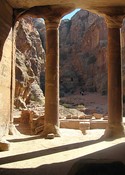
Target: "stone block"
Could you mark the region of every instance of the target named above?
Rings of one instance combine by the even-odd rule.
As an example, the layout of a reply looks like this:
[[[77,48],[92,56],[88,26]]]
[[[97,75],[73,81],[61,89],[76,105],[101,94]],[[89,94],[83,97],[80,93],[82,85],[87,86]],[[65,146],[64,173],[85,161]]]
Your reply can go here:
[[[90,122],[80,122],[79,125],[79,129],[82,130],[82,129],[89,130],[90,128]]]
[[[90,129],[105,129],[107,127],[108,121],[104,120],[99,120],[101,121],[97,120],[92,120],[90,123]]]
[[[66,116],[66,119],[71,119],[72,117],[72,115],[70,114]]]
[[[92,115],[85,115],[85,119],[91,119],[92,117]]]
[[[79,119],[85,119],[85,115],[81,115],[83,116],[79,116]]]
[[[93,113],[93,117],[94,115],[95,119],[99,119],[103,118],[103,114],[95,113]]]
[[[78,120],[74,120],[70,119],[71,120],[60,120],[60,128],[64,128],[73,129],[79,129],[79,121]]]
[[[90,122],[80,122],[79,125],[79,129],[83,132],[81,133],[86,134],[86,130],[89,130],[90,128]]]
[[[103,120],[108,120],[108,116],[103,116]]]
[[[78,119],[78,116],[77,115],[73,115],[72,118],[73,119]]]
[[[51,133],[47,135],[46,139],[54,139],[55,135],[52,133]]]
[[[9,142],[2,138],[0,141],[0,151],[8,151],[10,148],[10,143]]]

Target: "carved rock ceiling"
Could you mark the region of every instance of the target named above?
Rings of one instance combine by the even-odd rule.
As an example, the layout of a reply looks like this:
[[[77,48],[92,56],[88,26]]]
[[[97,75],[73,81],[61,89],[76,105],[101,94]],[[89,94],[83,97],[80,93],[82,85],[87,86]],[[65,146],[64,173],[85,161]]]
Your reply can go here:
[[[122,13],[124,13],[125,12],[124,8],[125,10],[125,0],[5,0],[14,8],[20,8],[27,9],[35,6],[39,6],[54,5],[59,5],[63,6],[61,5],[73,6],[75,10],[75,8],[81,8],[86,9],[92,11],[96,11],[96,12],[100,11],[100,9],[103,11],[102,9],[104,9],[104,13],[106,9],[112,7],[116,7],[115,9],[119,11],[119,10],[122,6]]]

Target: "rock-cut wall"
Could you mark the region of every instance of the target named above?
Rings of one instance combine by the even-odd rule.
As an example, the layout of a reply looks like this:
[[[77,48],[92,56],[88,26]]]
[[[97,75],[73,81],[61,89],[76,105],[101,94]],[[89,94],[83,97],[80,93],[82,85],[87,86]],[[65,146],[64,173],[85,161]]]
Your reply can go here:
[[[26,17],[28,18],[23,18],[16,23],[15,29],[16,35],[15,39],[16,49],[16,61],[15,74],[16,72],[15,81],[15,86],[16,89],[15,94],[15,98],[14,103],[16,108],[18,109],[27,108],[27,104],[28,105],[35,103],[43,105],[44,103],[44,96],[42,91],[40,87],[40,81],[41,71],[45,72],[45,52],[42,46],[42,45],[39,34],[35,27],[34,28],[33,19],[30,17]]]
[[[106,25],[103,18],[96,15],[85,10],[81,10],[75,14],[71,19],[72,20],[64,20],[61,22],[60,29],[60,62],[61,66],[60,70],[61,90],[62,91],[66,94],[67,93],[75,92],[77,88],[81,88],[82,91],[95,92],[97,92],[101,94],[106,94],[107,88],[107,69],[106,65],[107,39],[107,30]]]
[[[12,14],[13,12],[11,7],[7,4],[5,0],[1,0],[0,3],[0,138],[6,134],[10,117],[10,101],[11,78],[11,68],[12,46],[12,35],[11,31],[12,21]]]
[[[62,97],[72,93],[84,91],[87,92],[97,92],[103,95],[107,95],[107,43],[108,45],[107,36],[107,26],[105,22],[104,18],[92,13],[85,10],[80,10],[69,20],[62,20],[60,26],[59,30],[60,36],[60,65],[60,96]],[[125,102],[125,21],[124,19],[121,32],[122,36],[122,56],[123,86],[123,90],[124,100]],[[44,50],[45,50],[46,40],[46,31],[44,22],[40,19],[34,19],[33,21],[34,25],[38,31],[40,39],[41,39]],[[40,83],[43,90],[44,84],[44,72],[41,72],[41,78],[40,76],[41,81]]]

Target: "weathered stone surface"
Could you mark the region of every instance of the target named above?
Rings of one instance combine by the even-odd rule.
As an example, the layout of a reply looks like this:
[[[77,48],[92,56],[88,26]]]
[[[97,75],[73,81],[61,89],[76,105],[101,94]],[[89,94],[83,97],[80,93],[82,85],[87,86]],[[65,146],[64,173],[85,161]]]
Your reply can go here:
[[[79,121],[77,120],[70,119],[68,120],[61,120],[60,123],[60,128],[64,128],[73,129],[79,129]]]
[[[109,120],[102,120],[98,119],[98,120],[93,119],[89,120],[91,119],[78,119],[80,120],[76,119],[68,119],[70,120],[66,119],[66,120],[64,119],[62,120],[60,120],[60,127],[62,128],[75,129],[79,129],[84,132],[82,133],[85,134],[86,134],[86,130],[93,129],[105,129],[107,127],[108,121]]]
[[[0,141],[0,151],[8,151],[10,148],[10,144],[7,140],[6,142],[6,139],[2,138]]]
[[[72,114],[71,116],[70,114],[66,116],[66,119],[71,119],[72,118]]]
[[[108,121],[106,120],[101,120],[103,121],[97,120],[99,121],[95,120],[97,121],[93,120],[91,120],[90,125],[90,129],[98,129],[96,128],[101,129],[106,129],[107,125],[108,125]]]
[[[42,137],[46,138],[48,134],[52,134],[50,133],[54,134],[55,137],[60,137],[60,133],[59,128],[56,124],[54,127],[54,125],[50,123],[46,123],[44,126],[44,129],[42,133],[41,132],[41,137]]]
[[[70,19],[72,20],[62,20],[60,27],[60,93],[62,97],[68,93],[74,93],[78,87],[84,94],[84,91],[94,92],[98,92],[105,96],[107,93],[107,37],[107,29],[106,24],[103,18],[93,14],[84,10],[81,10]],[[45,48],[45,27],[43,21],[36,20],[36,26],[39,32]],[[123,37],[123,43],[124,41],[124,24],[122,29]],[[123,61],[123,73],[124,71],[124,59]],[[123,59],[124,57],[124,49],[123,49]],[[124,48],[124,43],[122,47]]]
[[[80,92],[88,91],[91,92],[98,92],[105,96],[107,93],[107,37],[107,27],[105,22],[103,18],[84,10],[81,10],[75,14],[70,20],[62,20],[60,27],[60,92],[61,96],[64,96],[68,93],[74,93],[78,88]],[[39,32],[44,48],[45,48],[45,34],[46,34],[44,22],[41,20],[35,18],[34,23],[36,27]],[[122,29],[123,39],[123,48],[123,59],[124,57],[124,24]],[[41,80],[44,80],[44,75],[42,72],[41,76]],[[123,60],[123,75],[124,73],[124,58]]]
[[[79,115],[79,119],[85,119],[85,115],[81,115],[80,117]]]
[[[106,25],[103,18],[94,15],[89,12],[82,10],[76,14],[71,20],[66,20],[62,21],[60,28],[60,74],[61,96],[66,94],[75,92],[77,88],[81,88],[79,92],[89,91],[94,92],[96,91],[104,95],[107,93],[107,65],[106,67],[107,60],[106,56],[107,48],[107,30]],[[22,71],[22,67],[20,65],[24,65],[20,60],[26,60],[27,64],[30,64],[28,61],[32,56],[35,57],[36,53],[34,47],[37,47],[32,42],[38,37],[38,44],[41,38],[44,47],[45,49],[45,26],[43,21],[36,19],[33,20],[29,18],[30,19],[22,19],[24,20],[21,25],[26,27],[19,28],[19,32],[21,37],[21,41],[19,41],[18,46],[19,50],[17,50],[17,54],[21,55],[19,61],[18,60],[19,64],[16,68],[19,76],[18,79],[24,79],[22,72],[26,72],[28,79],[21,84],[17,80],[17,90],[16,92],[20,99],[15,102],[21,102],[20,106],[25,107],[29,100],[34,98],[38,100],[41,93],[40,91],[37,91],[36,96],[31,96],[28,94],[39,86],[39,78],[40,76],[42,90],[44,90],[44,77],[45,72],[41,70],[39,72],[39,66],[34,68],[35,62],[31,61],[31,67],[29,66]],[[87,109],[83,111],[91,117],[90,114],[96,112],[96,109]],[[35,25],[40,35],[33,34],[34,40],[33,40],[31,36],[33,32],[37,33],[35,28],[34,30],[32,25]],[[27,41],[24,48],[22,45],[20,49],[21,42],[24,37]],[[122,29],[123,39],[123,59],[124,57],[124,24]],[[31,84],[30,89],[24,88],[22,84],[27,86],[29,79]],[[45,60],[43,60],[42,68],[45,66]],[[124,73],[124,58],[123,60],[123,75]],[[22,28],[25,32],[24,31],[25,35],[22,34]],[[22,93],[24,98],[20,98]],[[33,48],[32,53],[29,51]],[[46,54],[44,52],[43,56]],[[41,72],[41,75],[38,73]],[[39,76],[35,76],[35,74]]]
[[[44,116],[42,116],[36,112],[34,111],[32,111],[30,115],[30,120],[31,134],[38,134],[38,133],[43,131],[44,127]]]
[[[106,25],[103,18],[84,10],[81,10],[70,19],[72,20],[62,20],[60,27],[60,89],[61,97],[68,93],[74,93],[78,87],[83,93],[86,91],[94,92],[96,91],[105,95],[107,92],[107,65],[106,67],[107,60],[106,56],[107,48],[107,32]],[[35,20],[34,23],[40,34],[44,46],[45,48],[45,27],[43,21]]]
[[[103,116],[103,114],[95,113],[93,113],[93,115],[95,118],[96,119],[101,119]]]
[[[90,128],[90,122],[80,122],[79,124],[79,128],[82,132],[83,134],[87,134],[86,130],[89,130]]]
[[[0,4],[0,43],[0,141],[2,136],[3,137],[8,131],[8,125],[10,118],[10,107],[11,101],[10,97],[11,91],[11,76],[12,50],[12,35],[11,31],[12,23],[12,12],[13,14],[12,8],[5,2],[7,1],[1,1]],[[2,142],[1,144],[3,145]]]
[[[47,135],[46,139],[54,139],[55,135],[52,133],[51,133]]]
[[[73,115],[72,118],[73,119],[78,119],[78,116],[77,115]]]
[[[74,9],[77,8],[87,9],[95,11],[96,13],[101,11],[103,14],[103,9],[105,13],[106,12],[109,12],[109,15],[112,11],[112,7],[116,7],[115,12],[117,13],[115,14],[122,12],[120,13],[124,13],[124,10],[125,2],[121,0],[109,0],[111,1],[103,0],[99,1],[97,0],[89,1],[85,1],[83,4],[83,1],[79,0],[75,1],[69,0],[55,0],[51,1],[41,0],[23,0],[7,0],[7,1],[13,8],[26,9],[36,6],[49,6],[53,5],[58,4],[58,6],[63,6],[74,7]]]
[[[104,22],[103,18],[102,18],[87,11],[81,10],[74,16],[73,16],[71,20],[66,20],[62,21],[62,23],[60,27],[60,48],[61,70],[60,69],[61,74],[60,76],[61,82],[61,90],[65,93],[69,92],[71,93],[75,92],[76,88],[76,87],[80,87],[83,92],[85,91],[94,92],[96,91],[100,93],[105,94],[106,89],[107,85],[106,60],[106,56],[107,34],[106,25]],[[100,80],[103,78],[103,79],[102,83]]]
[[[20,122],[25,124],[29,124],[30,122],[30,117],[31,111],[29,110],[23,110],[22,109],[21,114]]]
[[[108,120],[108,115],[104,116],[103,115],[103,120]]]
[[[16,83],[15,100],[15,104],[16,108],[26,108],[28,103],[29,104],[32,100],[33,101],[42,105],[44,104],[44,96],[42,91],[40,88],[40,77],[42,70],[44,73],[45,69],[44,67],[45,57],[45,53],[43,48],[42,45],[39,34],[35,27],[34,28],[33,19],[29,17],[28,18],[22,19],[16,24]]]
[[[85,113],[85,119],[91,119],[92,117],[92,115],[86,115]]]
[[[21,114],[20,123],[25,124],[30,127],[30,133],[33,134],[37,134],[43,131],[44,122],[44,118],[43,114],[41,117],[42,112],[38,111],[36,111],[32,109],[33,110],[22,110]]]

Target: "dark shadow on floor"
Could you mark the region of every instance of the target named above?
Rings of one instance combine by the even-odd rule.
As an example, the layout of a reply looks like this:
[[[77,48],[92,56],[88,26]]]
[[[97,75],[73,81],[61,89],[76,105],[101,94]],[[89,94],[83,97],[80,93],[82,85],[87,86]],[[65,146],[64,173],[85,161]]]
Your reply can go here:
[[[40,139],[42,139],[40,135],[34,135],[36,136],[31,136],[26,138],[12,139],[6,139],[10,142],[21,142],[33,140]]]
[[[94,140],[90,141],[82,142],[64,145],[63,146],[59,146],[51,148],[46,149],[33,152],[22,154],[14,155],[3,158],[0,158],[0,162],[1,166],[3,164],[14,162],[17,162],[18,161],[30,159],[38,157],[45,156],[52,154],[61,152],[75,149],[83,147],[97,143],[101,141],[99,138],[98,140]]]
[[[83,160],[81,161],[77,161],[71,168],[68,174],[69,175],[119,175],[117,174],[121,175],[125,175],[125,164],[121,163],[123,162],[118,161],[110,160],[112,161],[106,160],[102,160],[96,159],[90,160],[89,158],[86,162],[85,158],[83,162]]]
[[[69,174],[71,167],[75,167],[77,165],[75,164],[80,164],[80,168],[86,161],[90,160],[91,163],[91,160],[97,160],[99,163],[104,161],[106,162],[110,162],[119,161],[125,163],[125,143],[121,143],[119,144],[118,144],[109,148],[87,155],[83,157],[81,157],[77,159],[73,159],[69,161],[57,163],[43,165],[36,168],[18,169],[13,169],[1,168],[0,171],[0,175],[37,175],[72,175],[70,174]],[[4,161],[9,163],[8,158],[9,157],[3,159],[7,159],[7,161]],[[13,162],[13,157],[11,157],[11,162]],[[95,174],[98,175],[105,175],[103,174]],[[119,173],[118,175],[124,175]],[[77,175],[81,175],[81,174],[74,174]],[[0,165],[1,163],[1,158],[0,160]],[[111,174],[106,174],[109,175],[113,175]],[[19,156],[18,159],[19,160],[20,160]],[[23,155],[24,157],[26,156],[24,155]],[[83,173],[82,175],[85,175]],[[26,159],[25,157],[24,160]],[[115,175],[117,174],[112,174]]]

